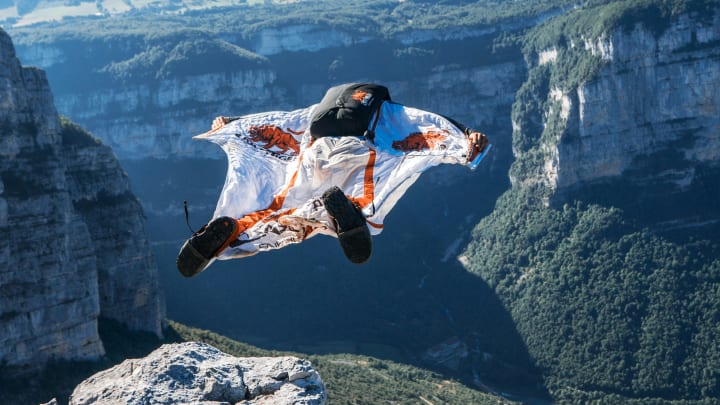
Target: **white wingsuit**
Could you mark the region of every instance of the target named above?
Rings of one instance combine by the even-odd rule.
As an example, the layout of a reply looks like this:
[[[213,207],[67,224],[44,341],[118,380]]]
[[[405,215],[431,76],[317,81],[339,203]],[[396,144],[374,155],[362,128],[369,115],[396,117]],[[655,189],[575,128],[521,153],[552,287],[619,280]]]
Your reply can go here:
[[[387,101],[383,104],[372,120],[375,136],[373,142],[360,136],[326,137],[314,139],[309,132],[309,122],[317,105],[292,111],[276,111],[243,116],[219,128],[195,137],[218,144],[227,153],[228,167],[226,180],[213,217],[227,216],[236,218],[240,227],[237,239],[218,255],[218,259],[239,258],[301,242],[317,234],[336,235],[336,229],[320,198],[324,191],[333,186],[340,187],[348,197],[362,209],[371,234],[376,235],[382,231],[384,218],[405,192],[426,169],[441,164],[460,164],[475,168],[490,149],[489,145],[475,154],[466,134],[446,118],[436,114]]]

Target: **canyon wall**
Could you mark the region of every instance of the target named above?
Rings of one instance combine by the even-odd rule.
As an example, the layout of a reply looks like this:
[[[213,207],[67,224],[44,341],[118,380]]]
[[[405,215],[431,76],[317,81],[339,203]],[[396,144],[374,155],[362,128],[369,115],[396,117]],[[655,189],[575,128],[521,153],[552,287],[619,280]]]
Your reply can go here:
[[[133,329],[150,331],[160,336],[164,320],[164,302],[158,284],[157,268],[148,244],[141,205],[130,191],[127,177],[109,148],[75,125],[58,116],[45,74],[42,70],[21,66],[8,35],[0,29],[0,157],[0,331],[0,363],[10,366],[39,366],[50,359],[88,359],[100,357],[105,352],[97,330],[97,318],[103,316],[116,320]]]

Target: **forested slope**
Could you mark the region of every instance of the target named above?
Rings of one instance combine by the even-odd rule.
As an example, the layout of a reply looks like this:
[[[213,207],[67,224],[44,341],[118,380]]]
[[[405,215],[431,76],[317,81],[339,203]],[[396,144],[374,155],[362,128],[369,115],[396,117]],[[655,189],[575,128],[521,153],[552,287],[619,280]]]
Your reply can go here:
[[[548,387],[555,398],[573,401],[624,399],[712,399],[720,395],[718,382],[720,362],[718,318],[720,314],[720,263],[717,246],[707,241],[680,244],[631,225],[620,209],[574,202],[559,208],[546,207],[526,192],[512,191],[501,197],[493,213],[478,224],[467,252],[470,270],[481,276],[511,309],[512,316],[531,354],[545,374]]]
[[[622,1],[572,12],[530,32],[523,43],[530,70],[513,108],[515,161],[510,171],[514,187],[499,199],[493,213],[476,225],[467,252],[467,268],[487,282],[509,309],[524,342],[542,372],[552,397],[561,402],[657,403],[683,401],[714,403],[720,395],[720,259],[717,236],[719,179],[717,145],[703,139],[713,139],[719,120],[710,110],[697,109],[685,116],[682,105],[714,103],[714,97],[698,92],[687,98],[681,88],[713,76],[718,63],[717,5],[707,1]],[[687,81],[675,75],[678,85],[664,86],[675,66],[692,73]],[[667,96],[669,107],[652,107]],[[718,86],[717,79],[710,79],[701,86]],[[627,51],[641,42],[647,49]],[[692,151],[701,149],[708,154],[701,158]],[[645,87],[628,85],[646,81]],[[706,31],[714,34],[700,41]]]

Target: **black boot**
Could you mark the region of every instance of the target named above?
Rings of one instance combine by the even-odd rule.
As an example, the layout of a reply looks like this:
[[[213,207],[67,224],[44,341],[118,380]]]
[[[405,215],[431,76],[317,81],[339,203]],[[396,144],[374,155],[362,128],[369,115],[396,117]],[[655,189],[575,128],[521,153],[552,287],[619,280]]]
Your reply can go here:
[[[229,241],[233,237],[237,237],[236,230],[238,226],[236,221],[229,217],[220,217],[213,220],[197,232],[189,239],[184,244],[181,249],[176,261],[178,269],[183,276],[187,277],[191,277],[203,271],[209,265],[212,260]]]
[[[364,217],[361,210],[347,198],[341,189],[337,187],[332,187],[322,195],[322,199],[331,218],[336,224],[338,239],[343,250],[347,258],[354,263],[364,263],[370,258],[372,249],[372,243],[371,236]]]

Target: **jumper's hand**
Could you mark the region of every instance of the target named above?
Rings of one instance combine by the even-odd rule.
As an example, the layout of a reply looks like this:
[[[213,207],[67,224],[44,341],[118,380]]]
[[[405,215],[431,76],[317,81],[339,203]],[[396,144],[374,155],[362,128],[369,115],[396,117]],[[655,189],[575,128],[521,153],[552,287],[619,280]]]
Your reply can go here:
[[[480,132],[475,131],[468,134],[469,146],[467,156],[468,162],[473,162],[476,158],[478,156],[483,153],[488,146],[489,145],[489,141],[486,135]]]
[[[219,116],[214,119],[212,123],[211,130],[216,130],[222,127],[230,121],[229,117]]]
[[[476,150],[480,153],[486,148],[489,142],[487,136],[480,132],[472,132],[467,136],[470,142]]]

